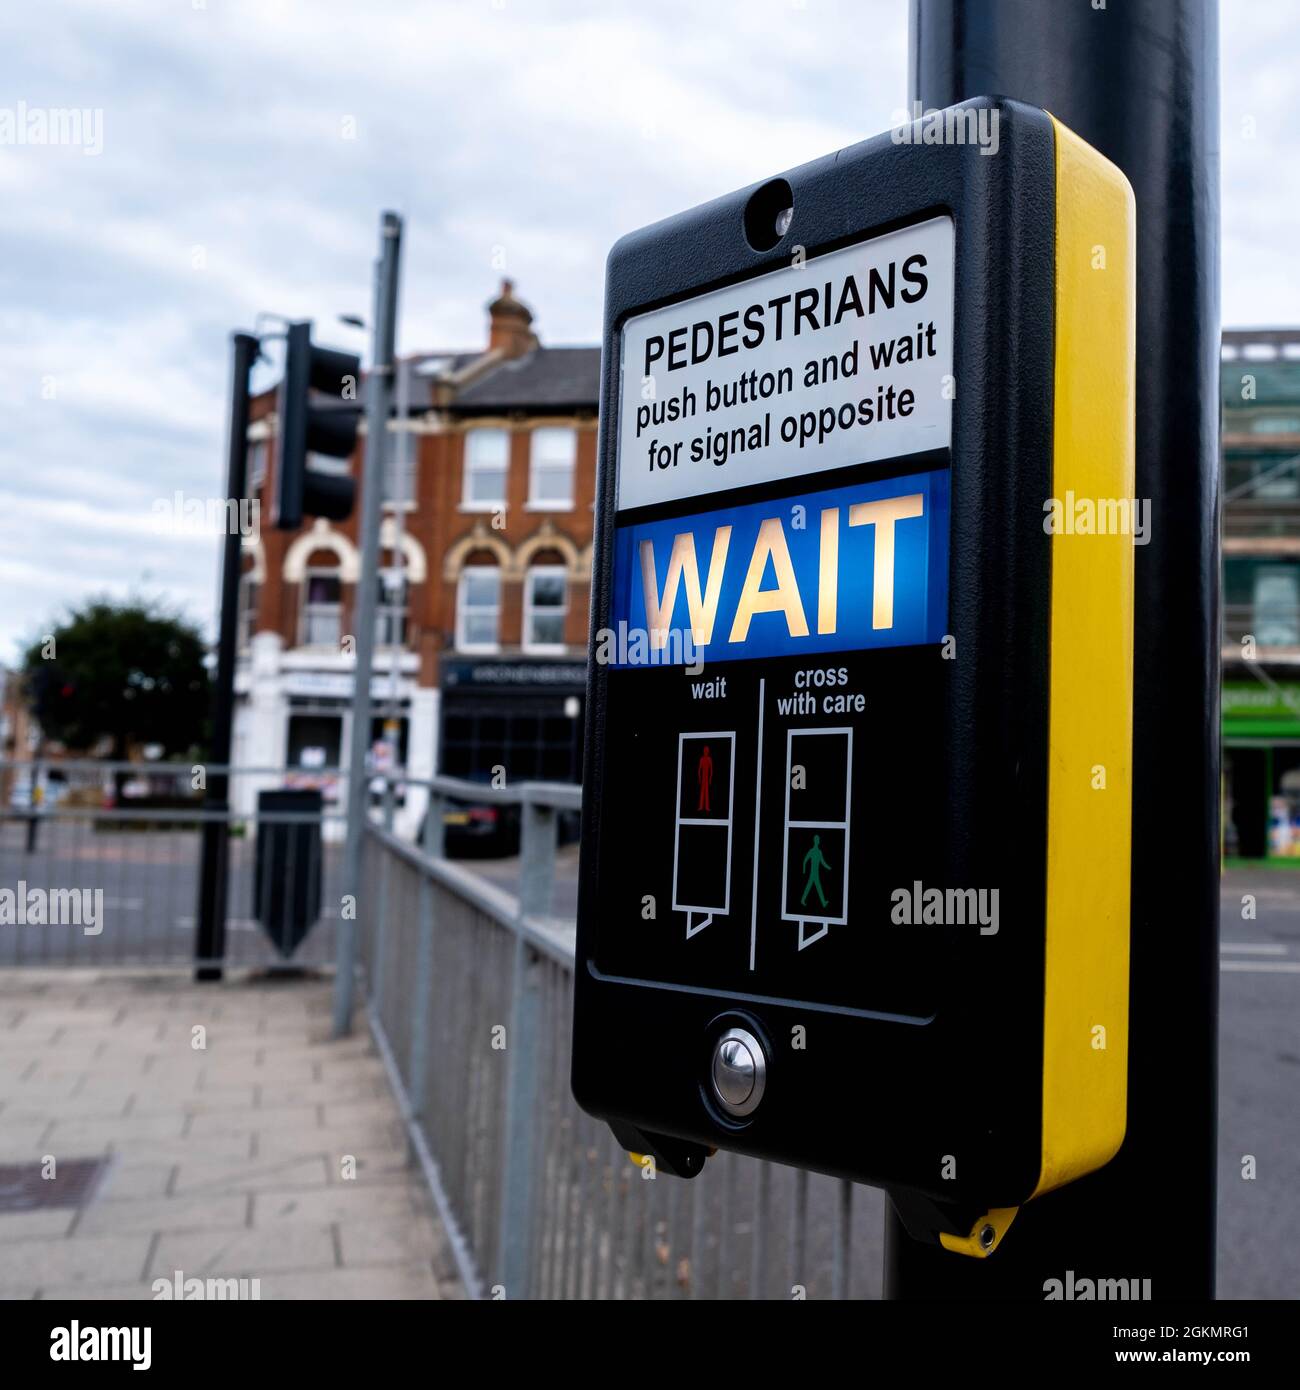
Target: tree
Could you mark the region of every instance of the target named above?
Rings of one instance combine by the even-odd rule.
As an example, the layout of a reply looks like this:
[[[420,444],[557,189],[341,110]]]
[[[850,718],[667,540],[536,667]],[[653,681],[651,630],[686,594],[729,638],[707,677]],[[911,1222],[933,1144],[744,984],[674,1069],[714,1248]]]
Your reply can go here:
[[[112,759],[124,759],[134,744],[161,744],[165,756],[190,753],[205,744],[210,702],[208,673],[204,663],[204,644],[198,630],[153,602],[131,601],[120,605],[107,598],[90,600],[47,635],[29,646],[23,661],[29,705],[45,736],[73,750],[88,751],[108,740]]]

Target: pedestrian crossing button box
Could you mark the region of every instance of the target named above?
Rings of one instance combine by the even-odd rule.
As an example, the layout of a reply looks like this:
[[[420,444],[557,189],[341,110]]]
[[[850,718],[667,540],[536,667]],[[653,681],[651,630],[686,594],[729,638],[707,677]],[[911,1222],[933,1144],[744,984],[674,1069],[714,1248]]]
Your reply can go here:
[[[891,1192],[910,1230],[969,1253],[990,1253],[1019,1205],[1108,1163],[1124,1139],[1126,1110],[1132,706],[1134,284],[1135,204],[1123,175],[1044,110],[987,97],[939,112],[623,237],[607,262],[572,1057],[575,1098],[663,1171],[691,1176],[718,1147],[880,1186]]]

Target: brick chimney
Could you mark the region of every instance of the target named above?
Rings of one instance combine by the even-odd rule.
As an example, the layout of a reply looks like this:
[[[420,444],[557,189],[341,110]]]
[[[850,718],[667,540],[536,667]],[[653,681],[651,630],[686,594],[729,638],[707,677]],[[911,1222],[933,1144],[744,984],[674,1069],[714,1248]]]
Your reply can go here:
[[[500,296],[488,305],[489,319],[489,350],[498,350],[509,358],[520,357],[538,346],[538,339],[531,330],[532,312],[514,296],[514,285],[510,279],[502,279]]]

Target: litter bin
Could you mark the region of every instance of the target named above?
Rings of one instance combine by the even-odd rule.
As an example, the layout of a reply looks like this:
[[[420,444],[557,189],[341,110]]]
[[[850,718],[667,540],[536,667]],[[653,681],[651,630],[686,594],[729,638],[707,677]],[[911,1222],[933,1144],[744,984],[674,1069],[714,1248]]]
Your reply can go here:
[[[320,915],[322,885],[321,791],[278,789],[258,793],[258,826],[255,861],[253,913],[282,957],[289,959]]]

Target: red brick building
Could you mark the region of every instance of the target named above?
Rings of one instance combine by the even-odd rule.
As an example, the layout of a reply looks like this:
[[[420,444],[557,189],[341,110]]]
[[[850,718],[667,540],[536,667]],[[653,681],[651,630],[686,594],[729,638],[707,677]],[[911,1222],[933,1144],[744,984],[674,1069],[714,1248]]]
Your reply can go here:
[[[383,510],[380,603],[375,664],[376,740],[386,716],[399,720],[401,759],[413,777],[437,771],[483,780],[501,765],[511,779],[579,780],[593,517],[599,348],[543,346],[532,328],[532,315],[506,280],[489,308],[486,349],[417,355],[400,363],[390,481]],[[244,552],[234,758],[240,766],[301,768],[305,774],[346,764],[350,725],[353,613],[360,566],[356,508],[347,522],[310,521],[296,534],[269,526],[276,420],[273,390],[255,400],[250,431],[250,485],[266,523]],[[346,466],[359,481],[365,437]],[[410,828],[424,808],[415,797],[404,811]]]

